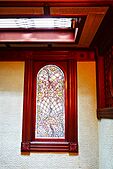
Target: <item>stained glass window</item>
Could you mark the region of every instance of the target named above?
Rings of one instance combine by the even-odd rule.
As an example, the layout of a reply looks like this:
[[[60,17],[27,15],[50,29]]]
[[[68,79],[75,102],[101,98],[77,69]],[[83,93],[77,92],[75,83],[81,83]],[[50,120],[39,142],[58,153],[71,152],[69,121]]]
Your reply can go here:
[[[79,19],[77,18],[0,18],[0,28],[71,28],[72,23],[72,19],[74,19],[76,21]]]
[[[65,138],[65,77],[63,72],[58,66],[54,65],[46,65],[40,69],[37,75],[37,87],[36,92],[37,90],[36,97],[36,121],[35,138]]]

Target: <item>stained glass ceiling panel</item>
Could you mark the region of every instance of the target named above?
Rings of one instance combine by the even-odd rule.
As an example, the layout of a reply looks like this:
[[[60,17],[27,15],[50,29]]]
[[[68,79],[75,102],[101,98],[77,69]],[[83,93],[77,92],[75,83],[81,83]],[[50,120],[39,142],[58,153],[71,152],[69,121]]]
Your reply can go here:
[[[13,29],[26,28],[24,29],[35,28],[41,28],[39,29],[43,28],[41,29],[46,28],[71,28],[72,26],[72,22],[73,18],[4,18],[0,19],[0,28],[4,29],[6,28]],[[75,21],[78,19],[76,18],[73,20]]]

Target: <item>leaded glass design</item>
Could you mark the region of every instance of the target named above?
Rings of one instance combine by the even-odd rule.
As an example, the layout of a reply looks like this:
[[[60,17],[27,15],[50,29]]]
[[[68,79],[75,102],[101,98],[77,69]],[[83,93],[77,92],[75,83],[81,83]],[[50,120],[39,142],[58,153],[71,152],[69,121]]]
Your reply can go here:
[[[72,18],[4,18],[0,18],[0,28],[17,28],[15,29],[22,28],[71,28],[72,22]],[[76,22],[77,20],[77,18],[73,18]]]
[[[37,85],[36,104],[36,124],[35,137],[38,138],[65,138],[65,79],[63,71],[57,66],[55,65],[47,65],[42,68],[39,71],[37,75]]]

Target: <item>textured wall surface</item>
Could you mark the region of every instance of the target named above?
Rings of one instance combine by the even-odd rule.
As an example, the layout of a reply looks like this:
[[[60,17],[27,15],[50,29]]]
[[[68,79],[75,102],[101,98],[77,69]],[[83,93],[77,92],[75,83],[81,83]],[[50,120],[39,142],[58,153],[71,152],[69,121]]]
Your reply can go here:
[[[93,62],[78,62],[77,67],[78,65],[78,107],[79,127],[78,132],[79,130],[79,137],[80,155],[80,160],[81,168],[84,169],[96,169],[100,168],[98,166],[98,122],[96,116],[96,84],[95,67],[95,63]]]
[[[111,119],[102,119],[99,123],[99,146],[100,144],[99,149],[99,157],[100,165],[99,169],[113,169],[113,120]]]
[[[24,69],[24,63],[20,62],[0,62],[0,168],[3,169],[62,169],[99,169],[98,164],[98,123],[96,117],[96,105],[95,70],[95,63],[93,62],[88,63],[86,62],[81,63],[80,61],[78,64],[78,92],[79,96],[78,99],[79,125],[78,123],[79,129],[79,156],[72,156],[67,153],[31,153],[30,156],[25,155],[21,155],[20,148],[21,143],[22,123],[23,96]]]

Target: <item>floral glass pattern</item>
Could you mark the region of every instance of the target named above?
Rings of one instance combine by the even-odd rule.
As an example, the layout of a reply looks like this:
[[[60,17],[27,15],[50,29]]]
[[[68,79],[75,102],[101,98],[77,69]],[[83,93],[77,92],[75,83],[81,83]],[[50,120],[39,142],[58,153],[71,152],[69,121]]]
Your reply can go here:
[[[37,75],[37,79],[36,100],[36,121],[35,138],[63,138],[64,140],[65,136],[65,77],[63,72],[58,66],[54,65],[46,65],[40,69]]]

